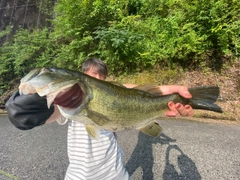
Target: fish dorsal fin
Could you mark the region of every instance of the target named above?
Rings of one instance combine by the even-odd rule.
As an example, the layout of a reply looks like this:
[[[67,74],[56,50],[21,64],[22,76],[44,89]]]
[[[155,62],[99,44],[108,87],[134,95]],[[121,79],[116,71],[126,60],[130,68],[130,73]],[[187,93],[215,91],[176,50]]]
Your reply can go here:
[[[155,137],[159,136],[162,130],[162,128],[157,122],[153,121],[151,122],[147,125],[139,129],[139,130],[148,135]]]
[[[86,130],[89,136],[95,139],[98,139],[99,138],[100,130],[96,127],[92,125],[88,124],[84,127],[86,127]]]
[[[159,86],[150,84],[145,84],[147,85],[139,85],[133,88],[134,89],[140,90],[146,92],[155,96],[160,96],[162,95],[162,91],[160,90]]]
[[[121,87],[126,87],[124,86],[119,82],[113,81],[107,81],[110,83]]]

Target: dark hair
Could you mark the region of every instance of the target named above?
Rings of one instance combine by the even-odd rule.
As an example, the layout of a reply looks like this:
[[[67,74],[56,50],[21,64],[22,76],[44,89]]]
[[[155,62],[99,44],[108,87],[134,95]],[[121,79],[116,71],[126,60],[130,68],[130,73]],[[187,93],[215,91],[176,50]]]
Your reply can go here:
[[[108,76],[108,72],[106,64],[101,60],[97,58],[92,57],[88,59],[82,64],[82,72],[86,72],[87,71],[91,68],[97,69],[96,70],[99,74],[104,76],[106,78]]]

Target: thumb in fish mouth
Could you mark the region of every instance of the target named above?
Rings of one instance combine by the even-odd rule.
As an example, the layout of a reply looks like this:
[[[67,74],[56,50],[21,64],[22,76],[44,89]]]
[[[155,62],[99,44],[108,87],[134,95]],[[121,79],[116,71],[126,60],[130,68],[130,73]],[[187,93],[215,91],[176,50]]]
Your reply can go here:
[[[64,90],[60,92],[54,100],[54,104],[56,104],[63,107],[70,108],[75,108],[79,106],[82,102],[82,97],[83,99],[84,94],[81,88],[77,82],[76,84],[71,87]]]

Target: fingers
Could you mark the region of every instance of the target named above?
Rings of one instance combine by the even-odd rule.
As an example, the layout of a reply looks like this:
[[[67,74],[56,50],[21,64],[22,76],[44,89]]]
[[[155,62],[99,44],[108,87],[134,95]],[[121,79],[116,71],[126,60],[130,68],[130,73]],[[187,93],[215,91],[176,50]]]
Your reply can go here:
[[[181,86],[178,90],[179,95],[180,95],[185,98],[189,98],[187,99],[192,98],[192,96],[188,90],[189,89],[185,86]]]
[[[180,115],[185,116],[187,116],[188,112],[186,108],[185,110],[185,108],[182,104],[178,103],[176,103],[175,106]]]
[[[187,112],[188,112],[187,115],[187,116],[192,117],[190,116],[194,116],[194,111],[190,105],[186,105],[184,106]]]
[[[194,115],[194,112],[191,106],[190,105],[186,105],[184,106],[180,103],[173,104],[175,103],[172,102],[170,102],[168,103],[169,111],[165,113],[166,116],[173,117],[181,115],[182,116],[188,116],[190,117]]]
[[[63,107],[74,108],[78,107],[81,103],[82,102],[82,98],[84,94],[79,85],[77,84],[76,84],[73,86],[68,90],[65,91],[67,92],[63,92],[56,97],[58,98],[55,98],[54,103]]]
[[[181,96],[188,99],[191,98],[192,98],[192,96],[189,91],[187,86],[169,85],[171,86],[159,86],[159,88],[164,95],[170,94],[177,93]]]
[[[178,112],[181,116],[189,116],[189,117],[194,115],[194,112],[191,106],[190,105],[186,105],[184,106],[180,103],[176,103],[175,106]]]
[[[175,105],[172,101],[168,103],[168,105],[169,111],[165,113],[166,116],[173,117],[180,115],[178,111],[175,106]]]
[[[175,114],[177,113],[173,111],[167,111],[166,113],[165,111],[165,116],[171,117],[175,117],[179,115]]]

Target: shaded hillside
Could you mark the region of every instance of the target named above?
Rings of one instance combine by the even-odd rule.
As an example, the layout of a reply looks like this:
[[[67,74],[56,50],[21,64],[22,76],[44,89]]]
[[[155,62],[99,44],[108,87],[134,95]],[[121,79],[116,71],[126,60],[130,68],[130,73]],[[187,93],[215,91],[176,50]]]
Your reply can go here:
[[[21,28],[32,30],[37,28],[41,28],[46,26],[50,26],[50,22],[47,20],[51,17],[48,12],[50,12],[53,7],[54,3],[54,1],[51,2],[51,4],[40,4],[42,3],[36,0],[29,0],[28,3],[26,1],[22,0],[2,0],[0,3],[0,31],[5,30],[6,30],[6,27],[10,25],[12,27],[11,31],[10,36],[14,34],[20,26]],[[9,36],[10,35],[6,36],[5,36],[0,39],[0,45],[2,45]]]

